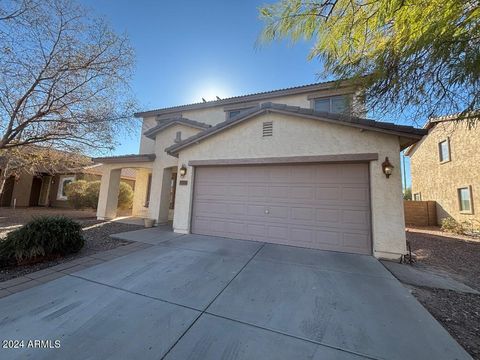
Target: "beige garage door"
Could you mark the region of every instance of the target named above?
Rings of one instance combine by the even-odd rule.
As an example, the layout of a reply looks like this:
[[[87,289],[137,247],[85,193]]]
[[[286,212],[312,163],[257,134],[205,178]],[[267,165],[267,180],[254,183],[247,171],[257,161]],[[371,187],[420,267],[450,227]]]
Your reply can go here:
[[[366,254],[371,254],[371,243],[368,164],[308,164],[300,165],[226,166],[197,167],[195,173],[194,198],[192,220],[192,233],[260,241],[311,248]]]

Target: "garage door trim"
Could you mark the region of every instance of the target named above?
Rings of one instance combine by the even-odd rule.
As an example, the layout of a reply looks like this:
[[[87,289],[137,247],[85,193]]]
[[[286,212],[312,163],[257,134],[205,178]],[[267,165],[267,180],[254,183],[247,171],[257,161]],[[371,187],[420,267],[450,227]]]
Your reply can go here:
[[[361,162],[366,162],[378,160],[379,156],[378,153],[358,153],[354,154],[343,154],[329,155],[307,156],[277,157],[254,158],[232,159],[197,160],[192,160],[187,164],[190,166],[216,166],[239,165],[272,165],[287,164],[326,163],[333,163],[346,162],[350,163]]]

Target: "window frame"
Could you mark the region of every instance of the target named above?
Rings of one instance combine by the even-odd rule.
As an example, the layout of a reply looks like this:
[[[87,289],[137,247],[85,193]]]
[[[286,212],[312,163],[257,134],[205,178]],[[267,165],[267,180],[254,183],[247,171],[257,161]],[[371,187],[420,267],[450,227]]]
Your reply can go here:
[[[451,161],[450,138],[449,140],[448,136],[446,139],[439,142],[438,143],[437,147],[438,145],[439,160],[440,164],[443,164]],[[448,158],[446,159],[442,159],[442,144],[446,144],[447,148],[447,154]]]
[[[319,96],[313,97],[309,97],[310,103],[310,107],[315,111],[324,112],[322,111],[316,110],[316,106],[315,105],[317,101],[322,100],[328,100],[329,102],[329,113],[338,114],[346,114],[351,113],[352,107],[352,96],[349,94],[336,94],[338,95]],[[341,112],[332,112],[333,100],[336,98],[344,98],[347,103],[346,110],[347,111]]]
[[[248,103],[250,104],[238,105],[232,105],[224,107],[225,117],[226,121],[231,119],[235,116],[239,115],[241,112],[252,109],[258,106],[260,104],[258,103]],[[239,113],[233,116],[229,115],[233,112],[237,112],[238,111]]]
[[[459,212],[462,214],[474,214],[473,200],[472,197],[472,188],[471,184],[466,186],[462,186],[457,188],[457,197]],[[465,190],[464,189],[468,190],[468,200],[470,208],[469,210],[462,209],[462,205],[461,190]]]
[[[422,199],[421,192],[417,192],[413,194],[413,200],[416,201],[422,201]],[[419,199],[416,199],[416,197],[418,194]]]
[[[64,191],[65,183],[66,180],[70,180],[70,182],[72,182],[76,180],[76,176],[74,175],[61,175],[59,178],[59,182],[57,190],[56,200],[63,201],[67,201],[68,199],[66,195],[64,195]]]

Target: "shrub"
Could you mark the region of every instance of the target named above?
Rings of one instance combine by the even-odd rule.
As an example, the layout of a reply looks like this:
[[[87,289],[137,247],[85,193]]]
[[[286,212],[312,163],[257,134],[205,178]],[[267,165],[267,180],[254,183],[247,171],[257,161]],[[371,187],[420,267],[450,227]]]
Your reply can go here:
[[[97,209],[99,196],[101,181],[94,181],[88,183],[85,194],[85,202],[86,206],[95,209]]]
[[[84,239],[82,233],[81,225],[71,219],[60,216],[48,216],[34,219],[22,227],[9,233],[3,241],[0,241],[0,265],[4,266],[24,262],[35,262],[45,258],[51,258],[59,256],[63,256],[80,251],[84,244]]]
[[[128,209],[132,207],[134,193],[131,186],[128,184],[120,181],[120,185],[118,199],[118,205],[117,203],[118,208],[123,209]]]
[[[441,220],[441,230],[447,232],[458,234],[464,234],[465,230],[466,230],[463,224],[458,222],[454,219],[450,217]]]
[[[68,184],[66,187],[66,192],[69,203],[76,209],[84,208],[87,207],[95,209],[97,208],[99,196],[101,182],[99,181],[88,182],[84,180],[78,180]],[[118,204],[118,208],[123,209],[128,209],[132,207],[134,194],[131,186],[124,182],[120,182],[119,187]]]
[[[66,185],[65,192],[67,196],[68,201],[75,209],[79,209],[88,206],[86,202],[86,193],[88,185],[88,182],[84,180],[76,180]]]

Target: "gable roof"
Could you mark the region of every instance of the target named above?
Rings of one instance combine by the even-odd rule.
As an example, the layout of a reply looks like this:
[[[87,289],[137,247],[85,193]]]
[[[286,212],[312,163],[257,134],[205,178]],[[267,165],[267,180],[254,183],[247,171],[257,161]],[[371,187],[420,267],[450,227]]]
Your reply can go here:
[[[350,87],[354,86],[353,80],[347,80],[335,80],[304,85],[280,89],[237,96],[211,101],[201,102],[183,105],[162,108],[141,112],[135,113],[134,116],[139,117],[153,116],[189,110],[206,108],[231,104],[240,103],[270,99],[276,97],[305,93],[322,90],[338,88]]]
[[[183,125],[203,130],[212,126],[205,123],[192,120],[182,117],[174,117],[176,118],[171,118],[164,120],[159,120],[156,126],[144,132],[145,136],[153,140],[155,139],[156,134],[174,125],[180,124]]]
[[[214,126],[165,149],[168,154],[175,156],[181,150],[231,127],[250,118],[269,112],[291,115],[298,117],[316,120],[342,125],[386,133],[403,137],[410,139],[417,140],[427,133],[426,130],[403,125],[397,125],[392,123],[382,122],[354,116],[315,111],[316,110],[268,102],[256,107],[245,111],[230,119]]]
[[[434,128],[437,124],[452,121],[461,121],[465,120],[470,121],[473,119],[478,119],[480,116],[480,111],[472,111],[472,112],[464,114],[463,115],[460,113],[436,117],[432,117],[427,120],[423,127],[426,131],[425,135],[428,135],[430,129]],[[405,152],[405,156],[410,156],[415,148],[416,148],[418,143],[414,143],[407,148]]]

